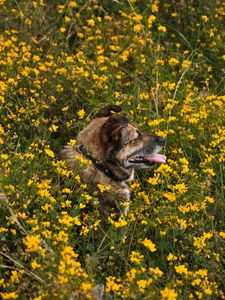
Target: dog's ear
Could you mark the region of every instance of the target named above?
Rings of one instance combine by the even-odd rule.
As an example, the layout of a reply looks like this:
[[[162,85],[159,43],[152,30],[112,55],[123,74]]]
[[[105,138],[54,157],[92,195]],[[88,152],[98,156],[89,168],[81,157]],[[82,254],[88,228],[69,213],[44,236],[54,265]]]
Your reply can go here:
[[[109,105],[105,107],[104,107],[97,112],[93,117],[93,118],[106,117],[107,117],[113,114],[113,112],[120,112],[122,111],[122,107],[117,105]]]

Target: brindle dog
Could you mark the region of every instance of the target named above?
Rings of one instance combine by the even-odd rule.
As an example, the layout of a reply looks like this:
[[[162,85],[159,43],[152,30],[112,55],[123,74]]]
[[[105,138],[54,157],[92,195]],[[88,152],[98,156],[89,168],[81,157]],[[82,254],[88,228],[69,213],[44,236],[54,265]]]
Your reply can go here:
[[[134,123],[130,122],[126,116],[117,114],[123,110],[120,106],[114,105],[110,105],[103,108],[95,114],[89,125],[82,130],[78,135],[77,140],[78,143],[74,146],[65,146],[61,153],[62,159],[66,161],[66,164],[69,170],[73,170],[81,164],[80,160],[75,158],[80,155],[92,162],[89,164],[85,164],[83,169],[79,168],[81,180],[87,184],[90,190],[97,190],[97,185],[110,186],[110,189],[99,194],[99,209],[100,213],[103,218],[109,217],[111,213],[115,213],[118,217],[121,213],[126,214],[129,206],[130,193],[126,182],[133,179],[135,168],[148,168],[156,163],[162,163],[166,162],[166,158],[163,154],[158,154],[164,144],[164,138],[153,134],[142,133]]]

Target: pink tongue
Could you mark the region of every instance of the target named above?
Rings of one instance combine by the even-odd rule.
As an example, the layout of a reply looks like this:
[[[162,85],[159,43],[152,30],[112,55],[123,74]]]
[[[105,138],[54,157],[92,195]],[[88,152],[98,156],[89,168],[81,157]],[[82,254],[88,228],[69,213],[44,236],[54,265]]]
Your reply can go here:
[[[161,154],[150,154],[152,155],[148,155],[144,156],[145,159],[153,163],[166,163],[166,156]]]

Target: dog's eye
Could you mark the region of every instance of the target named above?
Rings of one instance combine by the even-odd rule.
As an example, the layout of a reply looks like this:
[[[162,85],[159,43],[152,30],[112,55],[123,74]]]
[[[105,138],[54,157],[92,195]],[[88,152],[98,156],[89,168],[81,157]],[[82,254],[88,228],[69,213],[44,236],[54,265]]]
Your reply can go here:
[[[123,147],[129,144],[135,143],[136,142],[140,139],[142,134],[140,133],[142,132],[137,131],[137,136],[134,138],[128,141],[123,144]]]

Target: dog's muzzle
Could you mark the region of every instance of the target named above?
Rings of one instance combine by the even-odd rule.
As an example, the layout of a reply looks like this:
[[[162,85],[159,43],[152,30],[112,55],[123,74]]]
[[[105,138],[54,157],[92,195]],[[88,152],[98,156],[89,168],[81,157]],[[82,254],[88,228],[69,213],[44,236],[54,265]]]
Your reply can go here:
[[[127,161],[128,164],[138,167],[148,167],[153,165],[156,163],[166,163],[166,159],[167,159],[165,155],[159,153],[165,143],[165,140],[163,136],[149,135],[151,142],[146,148],[137,151],[131,155],[130,156]]]

